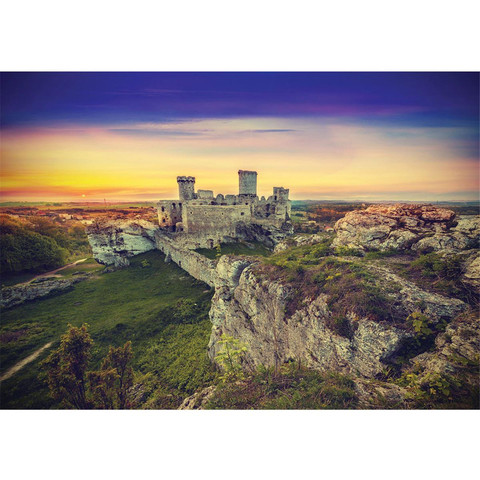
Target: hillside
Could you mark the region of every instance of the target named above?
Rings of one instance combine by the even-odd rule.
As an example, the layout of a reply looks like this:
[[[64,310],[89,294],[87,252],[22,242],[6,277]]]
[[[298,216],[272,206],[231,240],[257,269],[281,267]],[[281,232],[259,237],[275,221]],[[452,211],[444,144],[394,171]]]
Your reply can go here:
[[[478,408],[479,327],[477,318],[479,285],[478,217],[456,217],[453,212],[414,206],[387,207],[374,206],[348,214],[337,222],[334,232],[296,235],[278,243],[274,250],[251,242],[224,245],[212,250],[184,253],[209,271],[214,290],[192,277],[156,249],[136,256],[140,246],[150,250],[159,239],[140,223],[122,222],[91,228],[95,254],[116,264],[130,264],[125,268],[95,266],[88,277],[61,293],[2,311],[0,374],[51,341],[54,349],[69,323],[78,326],[86,321],[94,342],[93,364],[98,364],[110,345],[119,346],[131,339],[134,353],[135,382],[130,394],[136,408],[290,409],[301,408]],[[1,408],[58,408],[58,404],[50,398],[39,363],[48,355],[48,348],[33,361],[1,384]],[[115,261],[128,256],[128,262]]]
[[[53,342],[52,349],[56,346],[69,323],[76,326],[87,323],[95,345],[93,359],[95,365],[105,354],[109,345],[119,346],[128,340],[132,341],[137,382],[142,382],[140,404],[146,408],[176,408],[184,398],[213,379],[214,373],[206,354],[210,325],[207,315],[211,296],[208,287],[190,277],[174,264],[166,264],[161,252],[153,251],[133,258],[129,268],[110,273],[98,274],[76,285],[68,292],[2,311],[2,325],[0,330],[2,374],[19,360],[29,355],[48,342]],[[58,408],[57,404],[50,398],[39,363],[49,354],[47,349],[40,356],[9,379],[1,383],[1,408]]]

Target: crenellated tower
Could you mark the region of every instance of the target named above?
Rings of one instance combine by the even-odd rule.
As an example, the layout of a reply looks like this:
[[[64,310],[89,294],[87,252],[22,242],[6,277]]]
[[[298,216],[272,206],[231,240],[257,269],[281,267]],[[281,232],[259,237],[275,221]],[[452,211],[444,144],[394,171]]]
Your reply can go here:
[[[195,177],[189,176],[177,176],[177,180],[179,191],[179,200],[183,201],[195,199]]]

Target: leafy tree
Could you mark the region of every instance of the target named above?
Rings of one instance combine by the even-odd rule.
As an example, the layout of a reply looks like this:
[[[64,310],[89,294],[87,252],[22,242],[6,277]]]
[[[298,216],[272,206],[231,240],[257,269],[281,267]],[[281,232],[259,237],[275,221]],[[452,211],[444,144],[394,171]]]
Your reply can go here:
[[[93,342],[88,332],[88,325],[84,324],[81,328],[70,325],[66,334],[62,336],[60,347],[52,353],[44,362],[47,369],[47,380],[53,398],[61,401],[63,405],[69,408],[85,409],[92,408],[113,409],[118,408],[122,409],[131,407],[128,397],[128,390],[133,384],[133,370],[130,365],[133,355],[130,340],[122,347],[110,347],[108,353],[102,362],[100,369],[96,371],[86,371],[91,357],[91,350]]]
[[[93,342],[87,330],[88,326],[85,324],[80,327],[73,327],[71,324],[66,334],[62,336],[60,347],[51,354],[44,363],[48,370],[47,377],[51,393],[54,398],[61,401],[66,406],[81,409],[90,408],[91,405],[87,398],[86,372],[91,353],[91,348]]]
[[[130,340],[122,347],[115,348],[110,346],[108,354],[104,359],[99,373],[107,379],[104,383],[111,385],[111,390],[113,394],[113,405],[117,408],[123,409],[129,406],[127,399],[127,391],[133,384],[133,370],[130,364],[133,357],[133,353]]]

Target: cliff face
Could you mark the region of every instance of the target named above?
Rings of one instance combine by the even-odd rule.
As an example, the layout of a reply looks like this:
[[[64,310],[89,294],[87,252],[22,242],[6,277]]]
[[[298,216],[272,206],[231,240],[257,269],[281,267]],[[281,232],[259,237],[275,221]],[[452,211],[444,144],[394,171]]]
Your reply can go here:
[[[156,248],[155,239],[155,233],[159,230],[157,226],[145,220],[111,220],[98,222],[87,227],[87,233],[89,242],[91,246],[94,258],[100,263],[107,265],[113,265],[117,267],[129,265],[128,257],[136,255]]]
[[[293,286],[264,278],[256,273],[254,261],[223,256],[218,263],[214,294],[210,315],[213,326],[209,346],[209,356],[213,361],[218,351],[218,342],[223,334],[230,335],[245,343],[248,349],[246,360],[251,366],[262,364],[272,366],[281,364],[290,359],[300,360],[304,365],[321,370],[334,370],[370,378],[380,374],[414,335],[407,330],[384,322],[377,322],[364,318],[357,318],[352,314],[349,319],[356,324],[353,334],[349,339],[334,333],[326,324],[331,313],[328,307],[326,294],[304,299],[306,306],[298,309],[291,315],[287,314],[287,302]],[[467,306],[461,301],[426,292],[391,273],[377,271],[377,275],[383,275],[387,283],[398,282],[399,290],[398,296],[407,315],[417,309],[418,302],[422,302],[430,317],[437,320],[451,318],[463,310]]]

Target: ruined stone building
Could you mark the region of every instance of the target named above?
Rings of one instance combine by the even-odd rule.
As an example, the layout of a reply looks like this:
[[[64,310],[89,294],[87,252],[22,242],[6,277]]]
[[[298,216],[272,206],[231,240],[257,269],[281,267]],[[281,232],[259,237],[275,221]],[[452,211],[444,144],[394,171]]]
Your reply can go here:
[[[239,190],[238,195],[228,195],[218,194],[214,196],[213,190],[201,190],[195,191],[195,178],[190,176],[178,176],[177,180],[179,191],[179,200],[162,200],[157,203],[159,224],[161,229],[191,248],[205,247],[210,248],[221,242],[232,241],[239,237],[240,233],[251,226],[279,229],[285,228],[285,224],[289,224],[291,208],[291,203],[289,199],[289,190],[282,187],[274,187],[272,195],[267,198],[257,196],[257,172],[239,170]]]

